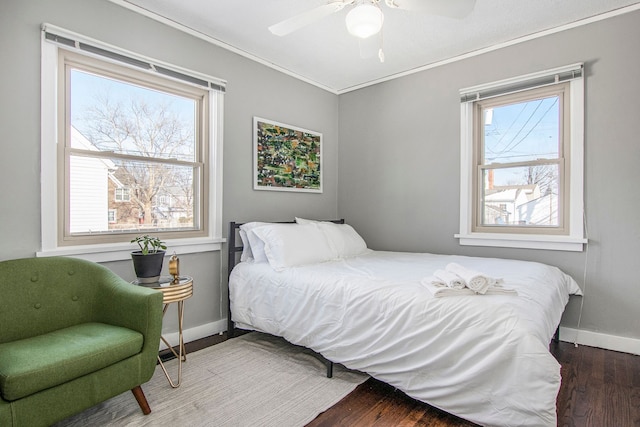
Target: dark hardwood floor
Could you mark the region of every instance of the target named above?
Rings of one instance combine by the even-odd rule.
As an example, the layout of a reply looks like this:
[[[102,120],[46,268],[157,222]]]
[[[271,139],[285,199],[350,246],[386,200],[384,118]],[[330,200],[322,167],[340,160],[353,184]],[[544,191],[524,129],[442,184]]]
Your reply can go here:
[[[585,346],[576,347],[569,343],[551,343],[550,351],[561,364],[562,382],[557,401],[558,426],[577,427],[640,427],[640,356],[611,351]],[[363,426],[444,427],[476,426],[474,424],[412,399],[390,386],[371,378],[356,388],[353,392],[309,423],[307,427]],[[209,337],[185,345],[188,353],[224,341],[226,334]]]

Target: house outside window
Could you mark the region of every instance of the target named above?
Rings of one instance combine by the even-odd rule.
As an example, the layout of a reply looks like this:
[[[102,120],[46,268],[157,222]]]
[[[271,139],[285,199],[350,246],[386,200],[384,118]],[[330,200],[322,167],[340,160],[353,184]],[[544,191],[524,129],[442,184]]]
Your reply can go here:
[[[582,222],[583,176],[583,97],[582,64],[570,66],[461,90],[461,218],[460,233],[456,235],[462,245],[495,246],[566,250],[581,250],[584,242]]]
[[[166,241],[179,238],[178,245],[192,248],[199,245],[218,250],[221,239],[221,126],[223,85],[210,82],[209,77],[146,59],[91,40],[86,41],[82,36],[45,24],[43,28],[42,86],[43,90],[43,185],[51,188],[43,188],[43,249],[39,255],[84,253],[82,246],[128,244],[133,235],[152,233]]]

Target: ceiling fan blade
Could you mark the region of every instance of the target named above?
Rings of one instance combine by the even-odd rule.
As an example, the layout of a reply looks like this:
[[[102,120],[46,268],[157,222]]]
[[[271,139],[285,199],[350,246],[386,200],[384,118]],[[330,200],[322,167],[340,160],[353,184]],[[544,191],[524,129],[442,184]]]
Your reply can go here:
[[[294,16],[269,27],[269,30],[274,34],[280,36],[284,36],[299,29],[315,22],[327,16],[343,9],[348,2],[338,1],[328,3]]]
[[[407,10],[415,11],[454,18],[463,18],[472,12],[475,6],[476,0],[386,0],[386,4],[391,7],[395,7]]]

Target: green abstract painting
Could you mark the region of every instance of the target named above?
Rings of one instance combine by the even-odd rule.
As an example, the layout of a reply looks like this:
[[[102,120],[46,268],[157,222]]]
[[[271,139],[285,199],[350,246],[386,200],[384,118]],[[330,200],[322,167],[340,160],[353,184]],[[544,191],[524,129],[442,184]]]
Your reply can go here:
[[[320,133],[260,118],[254,116],[254,189],[259,190],[322,192],[321,156],[322,134]]]

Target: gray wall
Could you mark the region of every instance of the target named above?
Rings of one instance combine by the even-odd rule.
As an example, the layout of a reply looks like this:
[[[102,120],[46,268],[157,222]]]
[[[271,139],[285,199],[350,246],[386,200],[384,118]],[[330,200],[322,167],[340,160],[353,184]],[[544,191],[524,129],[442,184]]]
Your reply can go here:
[[[640,119],[640,80],[637,75],[640,64],[637,42],[640,38],[640,11],[627,14],[495,51],[340,96],[340,158],[338,203],[339,216],[347,218],[374,249],[421,251],[491,257],[507,257],[545,262],[562,268],[584,286],[583,277],[586,268],[586,295],[580,329],[640,339],[640,318],[637,314],[640,306],[640,191],[636,188],[640,178]],[[462,88],[569,64],[586,62],[585,111],[585,200],[589,239],[588,252],[577,253],[552,251],[470,247],[460,246],[454,236],[459,230],[460,114],[458,90]],[[563,326],[575,328],[581,299],[573,297],[563,319]]]
[[[156,59],[228,80],[224,124],[224,225],[231,221],[291,219],[295,216],[347,218],[374,248],[530,259],[558,265],[581,282],[586,268],[587,285],[581,329],[640,339],[640,320],[636,314],[640,304],[639,221],[640,193],[634,187],[640,181],[639,154],[640,83],[637,78],[640,60],[634,41],[640,40],[640,11],[539,39],[339,96],[326,92],[103,0],[3,0],[0,4],[0,50],[3,60],[0,83],[0,127],[2,134],[0,165],[0,236],[0,259],[30,257],[40,249],[40,24],[47,22]],[[461,247],[453,236],[459,229],[459,115],[458,92],[460,88],[581,61],[586,62],[586,153],[585,200],[590,242],[588,253]],[[259,191],[252,190],[252,117],[256,115],[324,133],[324,194],[308,194]],[[221,252],[181,255],[182,271],[195,277],[195,297],[186,303],[185,328],[197,327],[224,318],[225,255]],[[562,324],[575,328],[580,300],[575,297],[570,303]],[[129,260],[106,264],[127,280],[134,277]],[[172,332],[177,327],[171,315],[164,329]]]
[[[0,259],[31,257],[40,249],[40,25],[46,22],[149,57],[228,80],[224,117],[224,230],[229,220],[270,219],[293,219],[294,215],[333,217],[337,214],[337,183],[338,97],[322,90],[104,0],[1,0],[0,5],[0,49],[3,65],[0,71],[0,128],[2,132],[0,163],[0,195],[3,202],[0,206]],[[324,179],[324,194],[295,194],[279,192],[252,191],[252,119],[254,115],[279,121],[323,133]],[[220,281],[226,274],[224,253],[208,252],[181,256],[181,271],[194,277],[195,296],[186,302],[185,329],[201,326],[226,317],[225,284]],[[130,260],[105,264],[127,280],[134,279],[134,275]],[[164,329],[169,332],[177,330],[176,316],[169,312]]]

